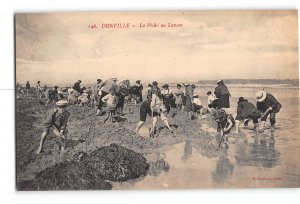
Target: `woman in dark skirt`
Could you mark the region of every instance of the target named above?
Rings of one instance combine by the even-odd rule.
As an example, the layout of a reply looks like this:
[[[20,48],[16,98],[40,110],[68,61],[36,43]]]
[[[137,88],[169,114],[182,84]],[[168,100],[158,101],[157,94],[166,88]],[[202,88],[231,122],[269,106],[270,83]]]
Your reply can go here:
[[[217,99],[218,97],[219,104],[218,108],[220,109],[221,108],[230,108],[230,102],[229,100],[230,94],[228,89],[222,80],[219,80],[217,83],[217,87],[215,89],[214,93]]]

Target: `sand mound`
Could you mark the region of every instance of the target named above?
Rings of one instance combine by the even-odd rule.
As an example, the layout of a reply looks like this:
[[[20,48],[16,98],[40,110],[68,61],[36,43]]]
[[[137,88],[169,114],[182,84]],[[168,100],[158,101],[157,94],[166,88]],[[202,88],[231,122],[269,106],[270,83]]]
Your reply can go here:
[[[124,181],[141,177],[146,175],[149,166],[146,162],[146,159],[140,154],[134,152],[123,147],[113,144],[108,147],[104,147],[96,150],[88,155],[82,152],[76,155],[73,161],[59,163],[38,173],[34,179],[29,181],[23,181],[17,184],[18,190],[107,190],[112,188],[111,184],[103,180],[118,181]]]

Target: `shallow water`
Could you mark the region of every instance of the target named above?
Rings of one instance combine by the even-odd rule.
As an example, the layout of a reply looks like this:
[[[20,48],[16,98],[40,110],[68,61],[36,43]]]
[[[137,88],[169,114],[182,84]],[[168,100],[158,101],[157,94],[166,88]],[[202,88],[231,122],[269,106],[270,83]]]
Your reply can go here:
[[[299,130],[299,88],[290,89],[286,88],[265,88],[266,91],[273,94],[283,106],[280,113],[276,115],[277,120],[275,133],[272,136],[270,130],[266,130],[265,133],[261,134],[262,141],[262,145],[254,145],[253,131],[244,129],[245,136],[229,137],[229,150],[221,149],[218,157],[209,158],[201,155],[200,151],[189,141],[174,145],[171,150],[162,153],[162,157],[169,167],[168,170],[162,171],[158,174],[150,174],[140,180],[129,181],[122,183],[114,183],[114,189],[163,189],[186,188],[216,188],[261,187],[300,187],[300,159],[299,155],[300,151]],[[229,111],[235,115],[236,111],[236,104],[238,97],[242,96],[255,104],[255,93],[263,88],[230,88],[231,96],[231,107]],[[205,95],[208,90],[213,88],[206,87],[204,88],[199,87],[196,91],[201,97],[204,106],[207,103]],[[213,135],[217,134],[214,129],[203,124],[201,128]]]

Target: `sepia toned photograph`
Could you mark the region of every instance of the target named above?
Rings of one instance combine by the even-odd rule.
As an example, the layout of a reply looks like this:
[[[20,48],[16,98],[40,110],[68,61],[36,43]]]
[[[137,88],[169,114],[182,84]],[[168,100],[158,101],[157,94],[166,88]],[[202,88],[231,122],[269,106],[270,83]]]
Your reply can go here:
[[[298,10],[221,10],[215,11],[100,12],[71,13],[15,13],[15,92],[16,190],[21,191],[100,190],[222,189],[251,188],[300,188],[299,91]]]

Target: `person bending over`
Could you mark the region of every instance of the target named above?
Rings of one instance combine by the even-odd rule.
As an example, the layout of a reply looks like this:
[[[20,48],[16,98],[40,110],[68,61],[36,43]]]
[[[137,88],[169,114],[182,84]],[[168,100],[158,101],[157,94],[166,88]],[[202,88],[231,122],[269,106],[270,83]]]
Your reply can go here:
[[[152,126],[150,132],[150,137],[154,137],[154,135],[156,131],[156,126],[158,118],[160,117],[170,131],[172,132],[172,130],[165,115],[167,111],[161,99],[155,94],[152,95],[152,100],[149,99],[143,102],[140,107],[140,120],[137,125],[135,129],[137,135],[139,130],[145,122],[146,120],[147,114],[151,116],[152,118]]]

